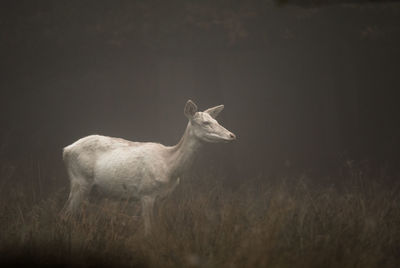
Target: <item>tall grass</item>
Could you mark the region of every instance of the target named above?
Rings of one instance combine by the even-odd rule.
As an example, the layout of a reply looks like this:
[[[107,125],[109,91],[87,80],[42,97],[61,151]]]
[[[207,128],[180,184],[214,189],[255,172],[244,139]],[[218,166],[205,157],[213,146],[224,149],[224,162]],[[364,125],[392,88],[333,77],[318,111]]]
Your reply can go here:
[[[92,200],[83,206],[81,218],[64,219],[59,213],[68,195],[67,184],[64,188],[47,190],[48,194],[43,194],[47,177],[41,178],[41,187],[27,189],[23,184],[2,183],[0,200],[0,262],[9,265],[70,266],[93,267],[125,266],[136,267],[400,267],[400,261],[397,255],[400,251],[400,208],[398,183],[387,184],[378,177],[363,174],[355,170],[351,170],[332,180],[341,183],[334,185],[317,183],[318,177],[294,176],[287,178],[270,178],[261,176],[234,187],[225,187],[230,182],[226,179],[222,180],[211,174],[194,178],[186,178],[172,195],[157,207],[156,223],[150,236],[144,237],[139,206],[134,203]],[[2,181],[9,181],[13,174],[7,169],[2,169]]]

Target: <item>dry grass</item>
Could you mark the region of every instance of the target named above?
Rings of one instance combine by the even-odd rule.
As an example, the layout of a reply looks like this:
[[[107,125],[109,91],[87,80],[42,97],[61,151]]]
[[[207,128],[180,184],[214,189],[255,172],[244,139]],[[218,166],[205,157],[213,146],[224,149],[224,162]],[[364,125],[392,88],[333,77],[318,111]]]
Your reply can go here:
[[[158,206],[157,222],[150,237],[144,237],[142,223],[138,216],[140,212],[136,204],[119,203],[104,201],[99,205],[87,204],[80,219],[62,219],[59,214],[68,194],[66,188],[48,195],[37,193],[45,188],[26,189],[22,184],[6,184],[13,175],[3,168],[0,202],[0,259],[3,264],[24,266],[99,267],[119,266],[142,267],[379,267],[400,267],[400,261],[396,256],[400,249],[400,207],[398,187],[390,186],[376,179],[352,171],[335,180],[343,182],[333,187],[328,184],[315,185],[315,179],[298,176],[282,179],[260,177],[247,182],[238,187],[227,188],[213,176],[186,179],[166,202]]]

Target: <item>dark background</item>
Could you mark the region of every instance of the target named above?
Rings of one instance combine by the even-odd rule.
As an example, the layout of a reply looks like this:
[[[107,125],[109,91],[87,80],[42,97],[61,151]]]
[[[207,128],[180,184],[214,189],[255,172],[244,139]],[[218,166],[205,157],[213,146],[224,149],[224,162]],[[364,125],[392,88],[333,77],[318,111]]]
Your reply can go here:
[[[18,166],[34,161],[54,167],[61,167],[61,148],[84,136],[95,133],[138,141],[155,141],[170,145],[177,143],[186,126],[183,108],[186,101],[192,98],[202,110],[221,103],[226,105],[219,122],[238,136],[237,143],[205,146],[200,166],[221,168],[227,175],[254,175],[288,169],[305,170],[329,170],[342,165],[348,160],[367,161],[368,165],[386,166],[396,170],[399,163],[400,111],[398,101],[400,85],[400,3],[387,1],[296,1],[18,1],[2,1],[0,8],[0,155],[2,161]]]

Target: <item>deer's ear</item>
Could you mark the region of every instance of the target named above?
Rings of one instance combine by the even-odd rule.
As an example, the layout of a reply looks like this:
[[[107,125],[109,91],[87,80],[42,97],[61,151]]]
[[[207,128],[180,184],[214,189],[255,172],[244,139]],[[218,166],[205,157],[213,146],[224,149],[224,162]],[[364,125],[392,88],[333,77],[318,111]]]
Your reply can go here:
[[[184,111],[185,116],[190,119],[191,118],[194,116],[198,109],[196,104],[193,101],[189,100],[188,100],[185,106]]]
[[[206,110],[204,112],[209,114],[211,117],[216,118],[223,109],[224,109],[224,105],[220,105],[213,107]]]

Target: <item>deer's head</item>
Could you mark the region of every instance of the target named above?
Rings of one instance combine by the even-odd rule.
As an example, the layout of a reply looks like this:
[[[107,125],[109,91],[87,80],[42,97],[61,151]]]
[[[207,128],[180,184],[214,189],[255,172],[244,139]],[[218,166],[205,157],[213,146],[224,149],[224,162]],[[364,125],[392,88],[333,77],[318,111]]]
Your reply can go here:
[[[222,105],[216,106],[208,109],[203,112],[199,111],[196,105],[192,100],[188,100],[185,106],[184,111],[185,116],[189,119],[189,125],[192,132],[194,136],[203,141],[215,143],[220,142],[229,142],[235,140],[236,136],[231,132],[226,129],[217,122],[216,118],[221,111],[223,110],[224,106]]]

